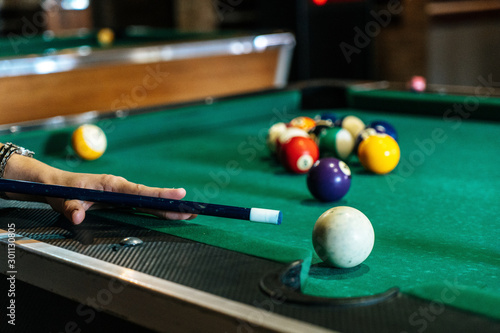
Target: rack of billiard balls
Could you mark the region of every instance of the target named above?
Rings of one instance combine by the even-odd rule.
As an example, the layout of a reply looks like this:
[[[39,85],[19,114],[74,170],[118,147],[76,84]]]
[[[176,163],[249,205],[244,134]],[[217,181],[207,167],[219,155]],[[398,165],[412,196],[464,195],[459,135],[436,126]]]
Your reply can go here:
[[[390,123],[383,121],[374,121],[367,125],[359,118],[353,115],[337,118],[331,114],[323,114],[313,118],[305,116],[296,117],[287,123],[280,122],[273,125],[268,129],[267,142],[269,149],[286,170],[292,173],[303,174],[308,173],[312,169],[316,162],[324,158],[334,158],[347,164],[353,155],[357,156],[362,166],[367,170],[376,174],[386,174],[392,171],[399,163],[400,153],[397,131]],[[342,170],[347,170],[341,162]]]

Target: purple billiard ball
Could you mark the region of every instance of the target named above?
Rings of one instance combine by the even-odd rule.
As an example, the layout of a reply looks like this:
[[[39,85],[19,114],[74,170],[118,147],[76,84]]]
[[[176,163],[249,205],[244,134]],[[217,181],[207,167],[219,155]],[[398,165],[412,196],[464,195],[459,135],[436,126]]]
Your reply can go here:
[[[307,185],[310,192],[315,198],[321,201],[328,202],[337,201],[344,197],[350,188],[351,180],[351,172],[347,164],[342,161],[335,158],[322,158],[314,163],[307,175]]]

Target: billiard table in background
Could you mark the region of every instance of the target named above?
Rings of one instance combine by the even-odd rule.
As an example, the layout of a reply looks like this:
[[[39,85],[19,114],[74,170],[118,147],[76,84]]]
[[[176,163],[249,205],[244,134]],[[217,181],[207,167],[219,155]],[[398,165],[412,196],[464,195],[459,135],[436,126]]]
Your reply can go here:
[[[387,82],[353,85],[335,81],[317,81],[271,90],[210,100],[134,109],[125,114],[119,112],[99,113],[93,119],[63,118],[55,124],[49,120],[0,128],[0,142],[10,141],[35,151],[38,159],[56,167],[76,172],[113,173],[145,185],[186,188],[188,200],[282,210],[283,222],[280,226],[204,216],[191,221],[164,221],[127,209],[90,211],[84,224],[72,226],[44,204],[0,200],[0,249],[1,291],[7,294],[9,269],[6,265],[9,223],[15,235],[16,327],[21,331],[116,331],[120,330],[178,332],[500,332],[500,237],[498,211],[500,195],[499,115],[500,103],[496,90],[488,85],[467,88],[431,86],[428,93],[411,93]],[[353,114],[368,122],[381,119],[391,122],[398,131],[402,158],[397,168],[388,175],[374,175],[364,171],[354,156],[348,162],[352,172],[352,188],[342,200],[332,203],[317,202],[308,192],[304,175],[288,174],[269,153],[266,144],[266,131],[274,122],[287,121],[298,115],[313,115],[330,111],[340,116]],[[314,222],[328,208],[345,205],[360,209],[371,221],[375,231],[375,246],[369,258],[356,268],[340,270],[324,265],[314,252],[311,239]],[[80,121],[96,123],[107,133],[108,150],[100,159],[90,162],[78,160],[70,148],[69,137]],[[124,248],[119,241],[130,236],[142,238],[144,245]],[[9,329],[5,316],[1,322],[2,331]],[[1,298],[4,310],[9,299]]]
[[[126,110],[135,108],[243,93],[286,86],[295,39],[292,34],[283,32],[251,35],[236,32],[196,33],[181,32],[169,29],[157,29],[142,27],[130,27],[116,32],[113,44],[105,47],[98,42],[98,31],[85,32],[79,35],[55,36],[48,34],[32,36],[12,34],[0,40],[0,90],[2,94],[0,101],[0,125],[57,116],[63,116],[93,111]]]

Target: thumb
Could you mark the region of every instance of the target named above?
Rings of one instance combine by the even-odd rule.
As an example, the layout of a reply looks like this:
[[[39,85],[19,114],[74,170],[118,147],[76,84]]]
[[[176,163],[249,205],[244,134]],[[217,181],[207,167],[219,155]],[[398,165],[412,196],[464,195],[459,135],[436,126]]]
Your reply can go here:
[[[48,200],[48,202],[54,210],[62,214],[75,225],[82,223],[85,218],[86,212],[92,205],[94,203],[78,200],[67,200],[57,198],[59,199],[54,199]]]

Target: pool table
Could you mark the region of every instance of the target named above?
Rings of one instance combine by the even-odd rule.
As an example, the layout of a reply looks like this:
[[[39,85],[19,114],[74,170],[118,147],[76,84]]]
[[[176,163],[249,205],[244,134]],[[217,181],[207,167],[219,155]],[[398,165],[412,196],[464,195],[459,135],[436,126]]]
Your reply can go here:
[[[132,329],[136,331],[286,332],[496,332],[500,331],[500,237],[498,211],[500,195],[499,142],[500,101],[493,86],[461,88],[431,86],[427,92],[413,93],[386,82],[358,84],[334,81],[305,82],[280,89],[216,99],[101,114],[92,119],[75,117],[16,126],[1,126],[0,142],[10,141],[35,151],[37,158],[53,166],[74,172],[111,173],[145,185],[186,188],[186,200],[281,210],[284,216],[281,226],[200,215],[192,221],[163,221],[127,207],[91,211],[83,224],[74,227],[44,204],[0,200],[0,272],[15,279],[16,328],[63,332]],[[314,116],[325,112],[357,116],[366,123],[376,120],[388,120],[399,131],[400,163],[389,175],[375,175],[363,169],[355,155],[346,160],[352,172],[352,185],[347,195],[338,202],[326,203],[315,200],[306,187],[306,175],[289,174],[270,153],[265,140],[270,125],[302,115]],[[319,215],[337,205],[357,208],[369,218],[375,230],[375,244],[371,255],[359,266],[348,269],[331,268],[320,260],[312,247],[312,229]],[[82,122],[93,122],[102,128],[109,139],[106,154],[94,161],[78,160],[70,145],[70,133]],[[15,267],[6,267],[9,243],[15,243]],[[134,247],[119,244],[124,237],[138,237],[145,243]],[[4,276],[2,286],[4,294],[12,284]],[[11,328],[4,316],[1,327]]]
[[[198,99],[245,93],[284,86],[287,80],[295,39],[290,32],[271,32],[256,34],[228,31],[209,33],[189,33],[171,29],[158,29],[143,27],[129,27],[115,33],[114,42],[106,47],[98,42],[98,31],[84,31],[80,34],[67,36],[51,35],[20,35],[12,34],[0,39],[0,89],[4,94],[0,102],[0,109],[9,111],[0,113],[0,124],[29,121],[55,116],[65,116],[84,112],[116,110],[183,102]]]

